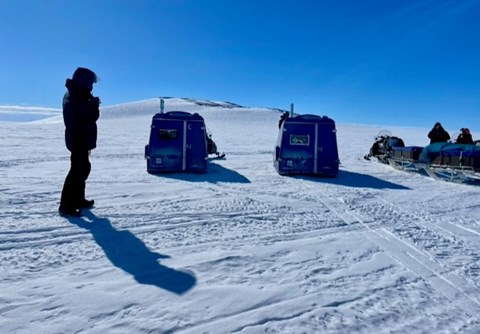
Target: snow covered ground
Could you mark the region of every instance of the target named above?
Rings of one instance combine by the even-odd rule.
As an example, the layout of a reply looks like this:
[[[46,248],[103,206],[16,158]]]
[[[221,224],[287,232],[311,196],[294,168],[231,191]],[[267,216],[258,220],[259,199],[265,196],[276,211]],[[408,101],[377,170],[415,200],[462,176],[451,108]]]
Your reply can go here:
[[[282,177],[274,170],[272,154],[277,137],[279,112],[270,109],[242,108],[230,104],[200,105],[188,99],[166,99],[166,110],[194,111],[203,115],[220,151],[226,151],[227,159],[211,162],[207,174],[183,174],[149,175],[143,155],[152,116],[158,111],[158,98],[103,108],[99,128],[98,148],[91,154],[92,170],[87,186],[87,197],[95,199],[97,205],[80,219],[66,219],[57,214],[61,188],[69,166],[69,154],[64,146],[62,117],[27,123],[0,123],[0,329],[5,333],[480,333],[480,187],[436,181],[424,176],[397,171],[388,166],[363,160],[381,127],[337,124],[341,169],[338,178]],[[392,134],[402,137],[408,145],[426,145],[428,129],[408,128],[389,128]]]

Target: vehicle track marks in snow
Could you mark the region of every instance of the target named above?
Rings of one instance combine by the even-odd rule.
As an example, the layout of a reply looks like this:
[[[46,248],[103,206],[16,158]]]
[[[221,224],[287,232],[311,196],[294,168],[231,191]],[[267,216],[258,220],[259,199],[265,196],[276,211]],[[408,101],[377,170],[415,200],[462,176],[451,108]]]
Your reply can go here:
[[[359,201],[354,201],[348,205],[351,210],[363,216],[367,215],[378,221],[384,221],[384,217],[389,217],[385,224],[391,232],[413,244],[428,257],[448,268],[456,271],[459,275],[473,284],[479,286],[480,268],[477,264],[480,260],[480,239],[477,231],[446,219],[441,216],[433,218],[429,215],[424,215],[417,212],[413,206],[407,209],[376,196],[363,198]],[[468,265],[463,261],[458,260],[469,258]]]
[[[367,222],[368,220],[351,210],[339,200],[335,200],[333,196],[320,196],[316,194],[318,201],[329,207],[343,220],[349,225],[352,220],[352,218],[367,228],[361,234],[384,250],[391,257],[399,263],[423,279],[451,301],[463,309],[471,316],[479,320],[480,308],[480,301],[471,296],[480,296],[480,289],[454,273],[443,267],[413,245],[403,240],[385,228],[371,228]],[[312,186],[305,184],[306,188]]]
[[[480,232],[466,226],[465,226],[458,222],[454,223],[453,222],[442,219],[442,217],[436,217],[434,222],[431,217],[426,217],[401,207],[391,202],[377,196],[376,197],[377,200],[381,201],[408,216],[412,217],[416,221],[418,221],[428,226],[433,229],[451,234],[453,236],[461,236],[470,240],[480,246]]]

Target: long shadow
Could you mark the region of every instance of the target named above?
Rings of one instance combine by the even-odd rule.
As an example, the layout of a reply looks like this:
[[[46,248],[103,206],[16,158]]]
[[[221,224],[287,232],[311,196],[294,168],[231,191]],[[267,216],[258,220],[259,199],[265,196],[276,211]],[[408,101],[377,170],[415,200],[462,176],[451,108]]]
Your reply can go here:
[[[251,183],[251,181],[247,178],[241,174],[233,170],[224,167],[216,163],[210,162],[206,173],[171,173],[173,172],[155,174],[155,176],[160,177],[171,178],[185,181],[194,182],[205,182],[216,183],[220,182],[233,183]]]
[[[387,189],[404,190],[411,189],[402,185],[383,180],[376,177],[370,175],[340,170],[338,176],[335,178],[326,178],[309,176],[299,175],[294,177],[304,179],[311,181],[333,184],[342,185],[349,187],[364,188]]]
[[[109,219],[96,217],[91,211],[83,210],[85,217],[77,218],[68,218],[71,223],[89,231],[98,245],[102,248],[105,254],[112,264],[133,276],[138,283],[142,284],[153,285],[180,295],[191,289],[196,283],[196,279],[193,274],[175,270],[171,268],[161,265],[157,260],[170,257],[150,251],[144,243],[132,233],[127,230],[118,230],[113,227]]]

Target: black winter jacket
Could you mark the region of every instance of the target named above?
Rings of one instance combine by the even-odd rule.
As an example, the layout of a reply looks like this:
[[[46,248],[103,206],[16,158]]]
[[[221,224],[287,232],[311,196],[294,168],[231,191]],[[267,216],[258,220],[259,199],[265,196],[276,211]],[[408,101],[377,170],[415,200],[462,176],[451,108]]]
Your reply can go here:
[[[99,99],[93,96],[90,91],[85,91],[71,79],[67,79],[66,86],[68,90],[64,96],[63,103],[63,115],[65,127],[65,138],[66,146],[69,151],[76,151],[80,150],[87,151],[96,148],[97,134],[97,127],[96,122],[99,117]]]
[[[448,142],[449,139],[450,141],[450,136],[447,131],[443,129],[444,128],[440,126],[437,130],[435,127],[429,132],[428,137],[431,141],[430,143],[432,144],[438,142]]]
[[[473,138],[471,134],[465,134],[461,133],[457,138],[456,143],[461,144],[474,144]]]

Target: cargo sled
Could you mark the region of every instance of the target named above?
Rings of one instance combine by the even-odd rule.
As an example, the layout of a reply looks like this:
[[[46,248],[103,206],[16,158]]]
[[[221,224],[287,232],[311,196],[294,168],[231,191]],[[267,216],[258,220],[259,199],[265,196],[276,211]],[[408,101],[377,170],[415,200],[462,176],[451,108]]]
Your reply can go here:
[[[149,143],[145,147],[145,156],[147,163],[147,173],[182,172],[192,172],[201,173],[206,172],[208,163],[207,140],[206,128],[203,117],[196,113],[190,113],[182,111],[172,111],[164,113],[159,113],[153,116],[150,132]]]
[[[393,167],[397,169],[408,171],[417,172],[424,168],[418,166],[419,160],[420,155],[424,148],[420,146],[405,146],[401,147],[397,146],[393,147],[387,156],[387,162]]]
[[[274,155],[274,165],[278,173],[282,175],[303,174],[333,177],[338,176],[339,162],[336,134],[335,122],[331,119],[325,116],[309,115],[299,115],[288,117],[284,114],[279,125],[279,133]]]
[[[371,156],[377,158],[379,162],[389,164],[394,168],[399,170],[411,172],[418,172],[427,175],[433,178],[446,181],[475,184],[480,183],[480,147],[473,144],[460,144],[447,142],[431,144],[424,147],[418,146],[405,146],[403,140],[400,138],[392,136],[388,130],[383,130],[375,137],[375,141],[365,159],[370,160]]]
[[[429,176],[436,179],[453,182],[478,184],[476,183],[480,183],[480,146],[469,144],[437,143],[421,147],[414,146],[402,148],[394,148],[390,157],[389,162],[394,168],[407,171],[425,172]]]
[[[424,147],[419,157],[419,162],[418,166],[424,168],[425,172],[431,177],[437,179],[443,179],[448,181],[480,184],[480,146],[472,144],[442,143],[434,143]]]

